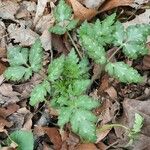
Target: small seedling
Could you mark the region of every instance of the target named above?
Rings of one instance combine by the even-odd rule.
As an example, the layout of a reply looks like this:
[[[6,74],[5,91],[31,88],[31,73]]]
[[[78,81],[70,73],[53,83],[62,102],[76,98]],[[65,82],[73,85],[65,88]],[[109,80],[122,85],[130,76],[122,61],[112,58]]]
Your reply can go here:
[[[88,65],[88,61],[86,58],[79,61],[79,60],[74,50],[71,50],[67,57],[63,56],[63,55],[60,57],[56,59],[49,65],[47,78],[40,84],[36,86],[33,90],[31,94],[30,103],[33,106],[40,102],[46,100],[45,97],[48,93],[51,97],[51,99],[50,103],[51,107],[58,109],[59,113],[58,121],[58,125],[62,128],[63,128],[65,124],[70,123],[71,125],[72,131],[79,135],[81,138],[87,141],[94,142],[96,141],[96,126],[95,124],[97,120],[97,117],[90,111],[93,109],[99,106],[99,102],[93,99],[86,94],[86,91],[90,83],[88,71],[89,71]]]
[[[72,18],[72,10],[70,6],[66,4],[64,0],[60,0],[58,5],[57,6],[54,10],[55,25],[49,29],[50,32],[61,35],[68,31],[69,31],[75,28],[78,22],[78,21]]]

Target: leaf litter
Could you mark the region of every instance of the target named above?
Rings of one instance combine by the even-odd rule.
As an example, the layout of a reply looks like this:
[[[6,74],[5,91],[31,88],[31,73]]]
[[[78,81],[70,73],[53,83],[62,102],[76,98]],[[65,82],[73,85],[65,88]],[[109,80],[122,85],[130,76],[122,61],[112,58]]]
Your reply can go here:
[[[100,149],[104,150],[109,147],[118,149],[124,145],[119,144],[128,138],[127,137],[123,137],[120,135],[124,135],[124,130],[120,130],[120,128],[109,129],[101,133],[97,133],[98,139],[95,144],[83,144],[76,135],[70,133],[70,126],[65,127],[69,130],[64,131],[65,133],[59,130],[56,125],[58,113],[49,111],[51,110],[45,107],[45,104],[38,105],[34,109],[29,106],[28,101],[29,96],[34,86],[42,81],[42,79],[45,75],[45,71],[40,75],[36,74],[26,82],[19,83],[9,82],[5,81],[1,75],[0,77],[0,128],[2,131],[6,129],[10,133],[15,130],[23,129],[30,131],[38,128],[38,132],[35,131],[36,140],[35,141],[37,149],[63,149],[67,150],[74,149],[86,149],[93,150]],[[45,68],[47,63],[51,61],[49,56],[54,55],[54,57],[59,55],[63,52],[65,54],[69,53],[64,42],[69,43],[68,39],[61,36],[52,35],[47,30],[54,25],[54,19],[52,13],[53,7],[56,1],[41,0],[25,1],[8,0],[6,1],[0,1],[0,16],[2,19],[0,25],[0,33],[1,37],[0,42],[0,74],[2,74],[8,66],[6,62],[6,53],[9,46],[18,44],[22,46],[28,47],[33,44],[37,37],[40,37],[42,42],[42,46],[45,51]],[[140,134],[140,137],[138,141],[134,143],[132,149],[134,150],[148,149],[150,145],[149,144],[150,130],[149,126],[150,120],[150,115],[148,107],[150,102],[149,98],[138,100],[135,98],[140,98],[148,88],[149,72],[149,54],[143,58],[143,66],[148,67],[143,71],[147,76],[147,82],[143,85],[135,86],[135,88],[138,92],[138,94],[133,90],[133,86],[122,85],[106,75],[102,76],[100,81],[99,71],[97,71],[100,66],[95,67],[93,71],[93,79],[99,83],[94,85],[95,92],[90,94],[93,98],[101,98],[102,104],[94,113],[98,115],[99,119],[99,126],[112,123],[119,123],[131,127],[133,124],[134,118],[134,114],[137,113],[141,114],[144,118],[144,125]],[[136,1],[130,0],[116,1],[112,0],[108,1],[100,0],[95,1],[87,0],[68,0],[73,9],[74,17],[81,21],[88,20],[99,17],[103,14],[111,12],[111,10],[123,6],[128,6],[136,8],[148,2],[146,1]],[[146,9],[144,13],[140,15],[136,15],[134,19],[124,23],[124,26],[128,26],[132,24],[143,23],[149,23],[149,9]],[[118,144],[114,146],[111,142],[112,131],[116,139],[119,138]],[[0,143],[4,138],[6,136],[0,136]],[[134,98],[129,99],[129,95],[133,95]],[[6,149],[11,149],[10,147],[6,147]],[[47,115],[45,116],[45,109]],[[50,53],[53,51],[54,54]],[[38,142],[39,140],[43,142]]]

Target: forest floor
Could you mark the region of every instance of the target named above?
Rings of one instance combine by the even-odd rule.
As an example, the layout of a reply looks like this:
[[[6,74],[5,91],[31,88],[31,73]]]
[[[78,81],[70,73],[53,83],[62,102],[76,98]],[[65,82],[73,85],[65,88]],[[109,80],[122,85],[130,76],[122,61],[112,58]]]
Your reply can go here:
[[[128,149],[125,146],[128,140],[123,128],[119,127],[110,128],[97,134],[97,139],[96,143],[83,143],[77,135],[72,132],[69,125],[65,127],[63,131],[57,126],[57,121],[58,115],[55,109],[51,108],[47,104],[43,102],[32,108],[29,104],[29,100],[30,94],[33,88],[42,81],[46,74],[47,67],[51,60],[56,58],[62,54],[67,55],[73,46],[67,34],[61,35],[51,34],[48,29],[54,25],[55,20],[52,13],[59,0],[0,0],[0,66],[0,145],[2,150],[15,150],[17,145],[5,145],[5,141],[13,131],[24,130],[31,131],[34,135],[34,150],[91,150],[119,150]],[[121,52],[115,55],[114,60],[123,60],[129,65],[134,67],[144,78],[144,82],[139,84],[128,84],[122,83],[110,76],[105,72],[100,75],[102,76],[97,76],[100,68],[90,59],[90,76],[94,81],[90,89],[90,96],[101,101],[101,105],[92,112],[98,117],[98,121],[99,126],[109,124],[120,124],[131,128],[134,122],[135,112],[144,117],[144,123],[141,131],[138,137],[129,149],[137,150],[150,150],[150,37],[147,41],[147,46],[149,49],[149,54],[134,60],[127,59]],[[125,27],[132,25],[145,23],[146,24],[150,24],[150,2],[143,0],[138,1],[130,0],[94,0],[68,0],[69,5],[73,7],[73,14],[76,19],[80,20],[80,24],[85,20],[92,22],[97,19],[102,20],[116,11],[117,19],[121,21]],[[34,73],[31,78],[26,81],[19,81],[15,82],[10,80],[6,80],[3,74],[9,66],[7,55],[7,51],[10,46],[20,45],[20,46],[30,48],[37,38],[41,40],[44,53],[43,67],[39,73]],[[71,31],[70,33],[77,47],[82,51],[78,37],[75,31]],[[106,51],[109,56],[117,47],[111,47]]]

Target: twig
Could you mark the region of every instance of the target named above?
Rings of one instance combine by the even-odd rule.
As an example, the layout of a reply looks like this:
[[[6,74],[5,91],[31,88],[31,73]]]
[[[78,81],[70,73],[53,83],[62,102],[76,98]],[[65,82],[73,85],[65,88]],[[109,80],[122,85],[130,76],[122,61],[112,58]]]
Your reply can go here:
[[[74,47],[80,58],[82,58],[82,56],[79,50],[71,36],[69,32],[67,30],[67,34],[71,41]]]

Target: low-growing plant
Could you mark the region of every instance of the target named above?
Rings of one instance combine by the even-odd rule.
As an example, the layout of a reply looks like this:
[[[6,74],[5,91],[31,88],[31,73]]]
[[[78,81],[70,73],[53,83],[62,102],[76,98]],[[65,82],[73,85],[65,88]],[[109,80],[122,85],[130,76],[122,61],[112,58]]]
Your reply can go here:
[[[64,55],[56,59],[49,65],[47,78],[40,84],[36,86],[33,90],[31,94],[30,103],[30,105],[34,106],[36,104],[45,100],[45,96],[46,96],[48,92],[51,97],[51,99],[50,103],[51,107],[55,108],[59,111],[58,124],[61,128],[63,128],[65,124],[70,122],[71,126],[73,132],[77,133],[81,138],[88,141],[95,142],[96,140],[96,126],[95,124],[97,120],[97,118],[91,111],[92,109],[97,107],[99,106],[99,102],[93,99],[86,94],[86,91],[90,83],[88,71],[89,71],[88,62],[87,58],[83,58],[80,62],[74,50],[71,50],[71,51],[66,58]]]
[[[49,65],[47,73],[47,77],[45,77],[44,81],[37,85],[32,91],[29,104],[33,107],[40,102],[46,102],[52,107],[58,110],[59,114],[58,119],[58,125],[62,128],[69,122],[73,132],[77,134],[83,139],[90,142],[96,142],[96,127],[97,117],[90,111],[99,106],[99,102],[88,95],[88,89],[92,82],[90,79],[89,70],[89,65],[87,56],[93,60],[98,64],[102,65],[106,72],[110,75],[116,77],[120,81],[126,83],[137,83],[142,82],[143,78],[136,70],[123,62],[111,62],[111,58],[120,50],[130,59],[136,59],[140,56],[147,54],[147,50],[146,45],[147,37],[150,33],[150,25],[137,25],[129,26],[126,30],[120,22],[115,20],[116,16],[115,13],[102,21],[98,20],[94,23],[89,23],[86,21],[81,25],[77,31],[80,42],[83,47],[86,54],[83,58],[79,59],[73,48],[67,56],[63,55],[53,60]],[[5,77],[9,80],[18,81],[23,79],[26,80],[30,78],[33,72],[37,72],[41,69],[43,54],[41,46],[41,42],[37,40],[30,49],[18,47],[18,46],[8,50],[8,59],[10,66],[5,72]],[[67,33],[79,56],[81,55],[71,36],[69,31],[75,28],[77,21],[73,19],[71,7],[66,4],[64,0],[60,0],[59,3],[54,10],[54,16],[56,21],[55,26],[50,29],[50,32],[61,35]],[[135,120],[135,124],[130,132],[129,137],[132,139],[138,134],[142,126],[143,118],[136,115]],[[106,52],[106,45],[113,45],[119,48],[108,58]],[[50,96],[50,102],[47,100]]]

